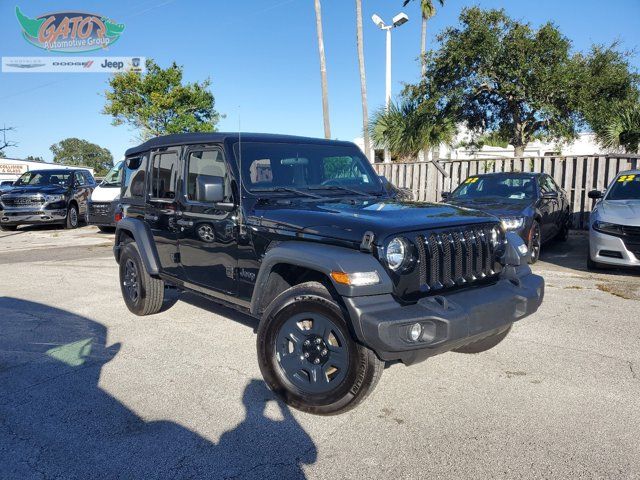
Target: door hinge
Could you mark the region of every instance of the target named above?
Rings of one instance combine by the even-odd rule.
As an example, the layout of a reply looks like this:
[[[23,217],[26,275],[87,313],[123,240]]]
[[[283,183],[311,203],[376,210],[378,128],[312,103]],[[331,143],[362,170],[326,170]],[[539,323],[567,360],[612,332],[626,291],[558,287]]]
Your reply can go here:
[[[372,246],[375,236],[373,232],[369,231],[368,231],[364,233],[360,247],[361,251],[371,252],[372,250]]]

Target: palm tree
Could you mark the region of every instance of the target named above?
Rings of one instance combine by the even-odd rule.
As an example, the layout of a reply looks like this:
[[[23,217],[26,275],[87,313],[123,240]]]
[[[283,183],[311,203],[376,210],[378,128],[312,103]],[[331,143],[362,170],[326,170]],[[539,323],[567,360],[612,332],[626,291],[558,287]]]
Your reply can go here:
[[[329,117],[328,94],[328,90],[325,53],[324,48],[323,32],[322,25],[321,4],[320,0],[315,0],[315,8],[317,32],[318,44],[320,60],[321,81],[322,87],[322,98],[323,114],[325,138],[331,138],[330,122]]]
[[[362,5],[362,0],[355,0],[356,8],[357,49],[360,74],[362,111],[363,117],[363,126],[364,148],[366,156],[369,157],[370,153],[370,144],[369,133],[368,116],[367,93],[365,63],[364,59],[363,38]]]
[[[426,64],[425,60],[427,36],[427,21],[435,15],[436,9],[433,0],[420,0],[422,20],[421,37],[421,73],[424,78],[426,71]],[[403,5],[404,6],[415,0],[404,0]],[[442,6],[444,6],[445,0],[435,0]]]
[[[622,110],[618,117],[612,119],[601,136],[601,140],[605,147],[614,148],[618,149],[622,148],[628,153],[640,153],[640,103]]]
[[[387,145],[392,155],[404,159],[414,159],[419,151],[444,143],[451,143],[456,133],[455,120],[446,112],[437,110],[435,102],[420,103],[415,100],[405,97],[399,103],[391,102],[389,109],[381,108],[375,113],[371,121],[370,132],[374,144]]]

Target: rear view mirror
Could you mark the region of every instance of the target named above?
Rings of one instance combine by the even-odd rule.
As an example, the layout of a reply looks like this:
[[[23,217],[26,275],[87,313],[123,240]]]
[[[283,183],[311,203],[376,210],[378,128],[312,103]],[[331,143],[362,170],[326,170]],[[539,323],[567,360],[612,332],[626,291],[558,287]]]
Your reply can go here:
[[[592,190],[588,192],[588,197],[592,199],[599,199],[603,197],[603,192],[602,192],[598,190]]]
[[[196,201],[206,203],[216,203],[224,201],[224,178],[219,176],[205,175],[200,175],[197,177],[196,190]]]

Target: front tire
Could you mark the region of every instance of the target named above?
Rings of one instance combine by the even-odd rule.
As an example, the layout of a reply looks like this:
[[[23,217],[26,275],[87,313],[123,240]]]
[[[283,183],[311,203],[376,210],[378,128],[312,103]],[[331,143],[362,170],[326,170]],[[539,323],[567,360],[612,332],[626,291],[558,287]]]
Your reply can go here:
[[[66,229],[74,229],[78,227],[79,222],[79,218],[78,207],[72,203],[67,210],[67,216],[65,226]]]
[[[162,308],[164,297],[164,283],[161,279],[150,276],[147,272],[143,264],[137,247],[135,243],[131,242],[123,246],[119,261],[119,271],[120,283],[122,295],[126,305],[131,312],[137,315],[142,316],[158,313]]]
[[[531,264],[535,264],[539,259],[542,242],[541,231],[540,225],[538,221],[534,221],[531,230],[529,243],[528,247],[530,252],[531,252],[529,262]]]
[[[453,351],[458,353],[473,354],[484,352],[493,348],[504,340],[511,330],[513,324],[509,324],[509,326],[504,330],[495,334],[464,346],[453,350]]]
[[[268,386],[289,405],[297,409],[314,414],[327,415],[341,413],[353,408],[364,400],[376,386],[384,368],[384,364],[373,351],[355,342],[351,336],[343,311],[324,286],[317,282],[308,282],[290,288],[277,297],[268,308],[258,328],[257,340],[258,360],[262,374]]]

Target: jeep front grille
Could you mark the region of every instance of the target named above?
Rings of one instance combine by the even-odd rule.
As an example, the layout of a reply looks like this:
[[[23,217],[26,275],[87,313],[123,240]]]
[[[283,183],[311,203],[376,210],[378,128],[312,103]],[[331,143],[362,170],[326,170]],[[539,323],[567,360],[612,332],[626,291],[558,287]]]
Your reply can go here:
[[[496,276],[501,272],[501,267],[496,258],[496,245],[492,245],[491,236],[495,225],[479,225],[434,232],[426,232],[415,236],[415,242],[418,254],[418,263],[420,291],[431,291],[460,286],[479,280]],[[503,241],[501,232],[498,240]]]

